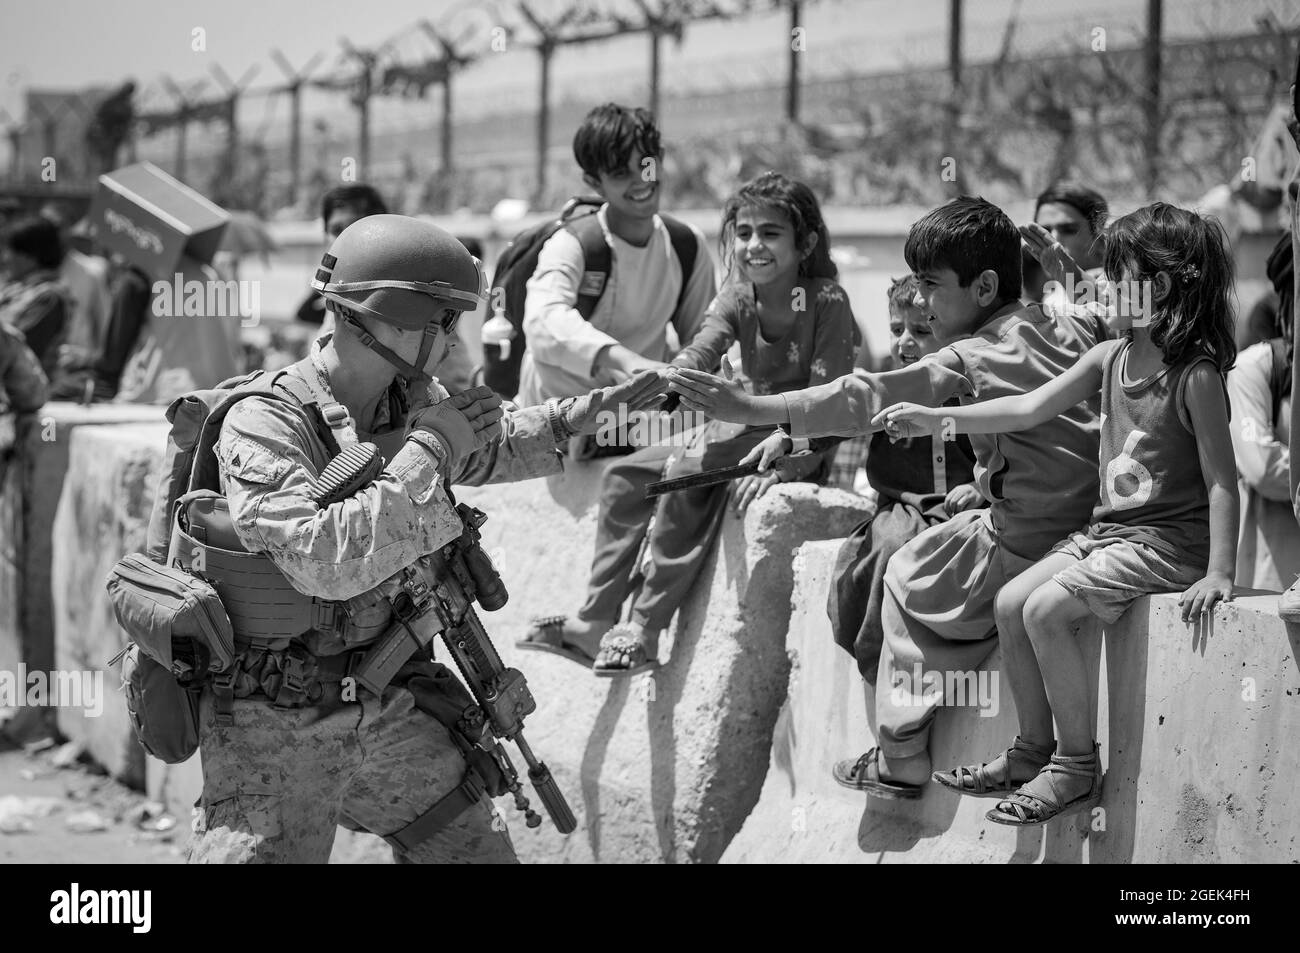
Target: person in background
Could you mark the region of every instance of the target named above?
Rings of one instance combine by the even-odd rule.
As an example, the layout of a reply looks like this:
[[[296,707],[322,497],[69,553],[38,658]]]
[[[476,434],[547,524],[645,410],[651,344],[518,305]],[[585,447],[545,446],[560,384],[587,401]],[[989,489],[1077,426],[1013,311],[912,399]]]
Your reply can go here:
[[[7,226],[0,242],[0,270],[7,282],[0,290],[0,319],[8,321],[24,335],[27,345],[35,353],[47,377],[53,377],[58,366],[59,350],[65,338],[71,307],[70,295],[60,281],[59,272],[65,258],[65,248],[57,226],[39,215],[17,218]]]
[[[1028,244],[1025,250],[1035,262],[1035,277],[1025,277],[1027,300],[1042,302],[1050,314],[1069,303],[1063,287],[1045,295],[1045,285],[1056,278],[1057,273],[1076,272],[1076,280],[1087,278],[1096,279],[1102,276],[1102,235],[1109,212],[1105,198],[1093,189],[1074,182],[1058,182],[1037,197],[1033,225],[1021,229]],[[1049,246],[1061,260],[1059,267],[1053,268],[1054,261],[1043,261],[1039,251]]]
[[[74,247],[63,211],[49,203],[40,214],[54,223],[59,230],[65,246],[65,255],[59,272],[60,278],[70,297],[71,310],[68,317],[65,338],[60,352],[56,377],[51,382],[51,396],[55,399],[79,399],[85,396],[87,381],[93,377],[93,367],[101,351],[111,312],[108,261],[99,255],[86,254]]]
[[[117,394],[123,369],[139,335],[140,329],[147,320],[147,312],[152,295],[150,278],[140,269],[127,263],[121,256],[115,254],[110,259],[109,290],[110,305],[108,322],[99,354],[92,371],[95,381],[92,395],[94,400],[110,400]]]
[[[367,184],[358,183],[334,187],[326,192],[321,198],[321,218],[327,247],[352,223],[370,215],[387,213],[388,209],[382,197],[374,187]],[[326,310],[324,300],[317,292],[311,291],[296,312],[297,320],[322,327],[322,331],[330,330],[331,326],[325,326]]]
[[[21,415],[33,413],[43,405],[48,395],[47,379],[37,358],[27,346],[21,332],[0,318],[0,488],[4,483],[4,476],[13,449],[18,439],[18,420]]]
[[[1280,304],[1274,313],[1276,323],[1267,339],[1243,349],[1227,378],[1231,415],[1231,434],[1238,473],[1241,504],[1235,583],[1244,588],[1279,591],[1290,585],[1300,573],[1300,529],[1290,512],[1290,477],[1289,454],[1293,330],[1289,319],[1293,296],[1293,267],[1290,235],[1284,235],[1268,258],[1267,273]],[[1276,320],[1286,314],[1288,320]]]

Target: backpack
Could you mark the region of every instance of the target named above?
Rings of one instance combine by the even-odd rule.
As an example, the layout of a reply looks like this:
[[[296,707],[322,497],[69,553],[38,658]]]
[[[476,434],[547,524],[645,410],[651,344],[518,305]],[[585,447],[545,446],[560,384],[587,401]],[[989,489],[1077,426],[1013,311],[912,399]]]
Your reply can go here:
[[[596,197],[573,197],[566,203],[557,218],[526,229],[515,236],[498,258],[491,283],[493,304],[499,304],[515,331],[508,356],[503,360],[497,347],[484,347],[483,381],[505,399],[513,399],[519,391],[520,368],[526,345],[523,323],[527,283],[535,272],[541,248],[560,229],[566,229],[578,239],[583,250],[584,266],[575,307],[584,320],[590,320],[605,288],[612,264],[612,255],[596,214],[604,200]],[[682,270],[682,283],[674,310],[674,315],[680,310],[697,259],[698,245],[694,232],[683,222],[668,215],[659,213]]]
[[[165,460],[147,532],[146,552],[126,555],[111,570],[105,582],[118,622],[128,635],[128,645],[107,664],[123,661],[122,678],[129,719],[145,751],[168,764],[186,761],[199,746],[199,695],[208,677],[232,673],[236,659],[234,628],[216,586],[197,571],[190,572],[170,557],[174,528],[189,504],[224,511],[224,497],[220,498],[214,449],[226,414],[238,401],[253,395],[280,399],[302,410],[331,453],[339,451],[334,429],[346,421],[346,412],[339,404],[321,405],[307,383],[295,374],[258,372],[180,396],[168,408],[169,431]],[[219,724],[229,713],[218,708]]]

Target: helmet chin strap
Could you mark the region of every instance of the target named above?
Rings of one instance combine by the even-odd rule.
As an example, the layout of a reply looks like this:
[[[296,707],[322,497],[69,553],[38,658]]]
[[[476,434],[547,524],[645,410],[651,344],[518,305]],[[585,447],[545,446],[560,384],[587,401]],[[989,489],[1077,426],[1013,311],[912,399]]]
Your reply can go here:
[[[426,385],[433,380],[424,368],[431,353],[440,327],[431,322],[424,330],[416,364],[412,364],[404,360],[394,351],[378,341],[365,327],[354,313],[350,313],[342,318],[355,332],[360,342],[396,368],[409,385],[414,384]]]

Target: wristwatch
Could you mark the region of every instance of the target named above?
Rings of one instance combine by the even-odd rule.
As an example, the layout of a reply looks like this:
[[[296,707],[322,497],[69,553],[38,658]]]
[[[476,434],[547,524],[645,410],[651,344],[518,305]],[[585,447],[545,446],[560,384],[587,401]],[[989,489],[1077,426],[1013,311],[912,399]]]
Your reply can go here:
[[[553,398],[546,401],[544,407],[557,447],[567,444],[568,440],[576,434],[565,420],[565,411],[575,398],[566,398],[562,401]]]

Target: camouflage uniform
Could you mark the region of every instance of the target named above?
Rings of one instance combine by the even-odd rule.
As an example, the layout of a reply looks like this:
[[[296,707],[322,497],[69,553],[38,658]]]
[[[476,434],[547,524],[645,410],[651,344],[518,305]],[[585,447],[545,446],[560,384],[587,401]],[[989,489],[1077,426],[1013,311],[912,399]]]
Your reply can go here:
[[[357,685],[354,701],[344,700],[336,683],[312,706],[272,708],[279,677],[275,653],[246,652],[237,677],[231,727],[217,726],[210,691],[204,693],[199,724],[205,780],[201,816],[196,816],[190,862],[326,862],[337,824],[382,835],[395,834],[462,782],[467,764],[445,726],[416,707],[409,680],[439,667],[426,660],[409,662],[379,698]],[[357,622],[335,631],[311,631],[301,641],[315,657],[335,656],[373,639],[386,626],[389,609],[373,592],[382,581],[461,534],[461,524],[442,485],[447,463],[438,442],[408,440],[390,455],[382,477],[343,502],[319,509],[308,496],[311,481],[329,461],[329,451],[301,415],[277,400],[253,396],[236,403],[223,424],[217,454],[221,484],[237,534],[250,552],[265,551],[298,592],[350,604]],[[452,482],[472,484],[518,480],[560,471],[556,436],[543,408],[529,408],[505,416],[504,438],[460,462]],[[393,847],[397,862],[513,862],[516,858],[503,822],[494,819],[491,801],[485,796],[436,835],[409,849]],[[393,430],[400,440],[406,409],[397,384],[380,403],[376,433]],[[312,353],[318,388],[329,388],[315,344]],[[358,437],[385,445],[384,438],[362,433]]]

